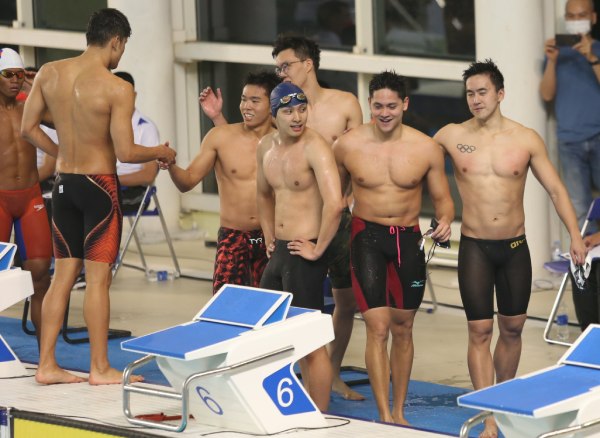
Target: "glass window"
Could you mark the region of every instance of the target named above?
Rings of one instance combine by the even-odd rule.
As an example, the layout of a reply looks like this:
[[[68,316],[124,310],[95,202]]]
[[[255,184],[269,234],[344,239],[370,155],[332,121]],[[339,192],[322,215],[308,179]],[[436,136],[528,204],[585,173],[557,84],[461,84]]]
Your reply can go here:
[[[0,9],[0,26],[7,26],[12,27],[12,22],[17,19],[17,15],[16,0],[3,0]]]
[[[356,42],[354,0],[252,0],[252,7],[248,7],[248,0],[197,0],[199,39],[205,41],[254,44],[271,44],[280,33],[300,34],[314,39],[322,48],[336,50],[351,51]]]
[[[475,52],[474,0],[383,0],[374,2],[375,53],[383,54],[432,57],[474,60]]]
[[[460,123],[472,117],[467,106],[462,82],[456,81],[432,80],[426,79],[410,78],[409,107],[403,118],[404,123],[432,136],[441,128],[449,123]],[[457,221],[462,217],[462,204],[454,176],[451,161],[447,157],[446,162],[446,172],[448,177],[451,194],[455,205]],[[434,216],[434,209],[425,186],[423,195],[422,216]]]
[[[91,14],[95,11],[107,7],[107,0],[33,0],[34,8],[34,26],[37,28],[61,30],[74,31],[86,31],[88,21]]]
[[[77,56],[81,54],[81,52],[77,51],[63,49],[41,48],[35,48],[36,62],[36,66],[40,67],[46,63],[52,61],[73,57]]]

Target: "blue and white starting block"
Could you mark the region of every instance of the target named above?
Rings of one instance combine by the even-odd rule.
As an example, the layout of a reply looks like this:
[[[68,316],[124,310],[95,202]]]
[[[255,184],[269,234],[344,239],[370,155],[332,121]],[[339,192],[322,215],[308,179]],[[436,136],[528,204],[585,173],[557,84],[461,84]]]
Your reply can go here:
[[[0,312],[15,304],[27,298],[33,294],[33,287],[31,275],[28,271],[23,271],[19,268],[11,268],[16,251],[16,245],[9,243],[0,242]],[[27,371],[4,339],[0,335],[0,377],[14,377],[28,375]]]
[[[557,365],[545,369],[458,397],[458,405],[471,408],[492,412],[500,429],[506,437],[536,437],[547,433],[552,436],[551,432],[571,428],[577,437],[599,436],[600,430],[596,425],[600,425],[600,324],[591,324],[559,361]],[[475,423],[474,418],[465,423],[460,437],[468,435],[467,423]],[[485,414],[479,414],[479,420],[484,419]]]
[[[326,421],[295,375],[293,368],[295,362],[334,339],[331,316],[317,311],[289,306],[293,296],[289,293],[225,284],[190,322],[121,343],[122,349],[148,355],[129,365],[124,372],[124,413],[130,423],[179,432],[185,430],[189,413],[200,423],[251,433],[270,434],[297,427],[326,427]],[[181,424],[165,424],[135,417],[131,411],[131,393],[181,400]],[[154,359],[174,390],[160,390],[147,388],[130,382],[133,371]]]

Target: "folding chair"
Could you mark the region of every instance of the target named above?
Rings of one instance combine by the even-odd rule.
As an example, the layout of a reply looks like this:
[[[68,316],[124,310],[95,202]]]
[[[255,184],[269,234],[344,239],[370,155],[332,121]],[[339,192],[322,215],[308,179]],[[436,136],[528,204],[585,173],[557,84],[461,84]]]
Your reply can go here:
[[[130,230],[118,255],[112,271],[114,279],[119,269],[123,264],[123,259],[130,243],[132,237],[134,238],[142,264],[141,268],[136,265],[125,264],[126,266],[144,270],[147,277],[151,274],[147,264],[136,229],[137,224],[142,216],[158,216],[160,220],[165,237],[175,269],[175,278],[179,277],[181,273],[179,265],[169,233],[162,212],[158,199],[156,186],[152,185],[147,187],[143,200],[135,214],[123,214],[127,218],[130,226]],[[150,209],[148,208],[152,200],[154,208]]]
[[[558,309],[563,298],[569,279],[570,262],[568,260],[554,261],[544,263],[544,268],[551,272],[559,274],[564,274],[560,285],[544,331],[543,337],[546,342],[566,346],[571,346],[573,343],[552,339],[550,336],[550,332],[557,314]],[[589,209],[584,223],[581,230],[581,235],[584,236],[591,221],[600,221],[600,198],[596,198],[592,202]]]

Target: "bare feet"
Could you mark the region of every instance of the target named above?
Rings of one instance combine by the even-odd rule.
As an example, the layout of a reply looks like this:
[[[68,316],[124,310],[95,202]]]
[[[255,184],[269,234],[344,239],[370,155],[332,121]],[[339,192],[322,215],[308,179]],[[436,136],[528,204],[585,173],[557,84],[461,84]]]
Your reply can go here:
[[[406,426],[410,426],[410,425],[406,419],[402,416],[397,416],[399,417],[394,416],[393,421],[393,423]]]
[[[355,401],[359,401],[366,400],[364,396],[353,390],[338,376],[333,378],[332,391],[336,393],[342,397],[347,400]]]
[[[485,420],[485,426],[484,430],[479,436],[479,438],[497,438],[498,436],[498,428],[496,423],[494,417],[489,417],[489,418]]]
[[[35,377],[36,382],[45,385],[67,383],[81,383],[86,381],[87,379],[80,377],[70,373],[59,367],[55,367],[50,369],[42,369],[38,368],[36,372]]]
[[[112,368],[108,368],[105,372],[93,371],[90,372],[89,381],[89,385],[99,385],[118,384],[122,383],[123,377],[123,373],[116,369]],[[142,376],[133,375],[130,380],[132,382],[140,382],[144,380]]]

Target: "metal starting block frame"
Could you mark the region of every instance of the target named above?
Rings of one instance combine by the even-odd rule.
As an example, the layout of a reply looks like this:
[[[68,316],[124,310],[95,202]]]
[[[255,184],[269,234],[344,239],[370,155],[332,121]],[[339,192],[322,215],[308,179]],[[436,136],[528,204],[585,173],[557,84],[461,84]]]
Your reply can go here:
[[[331,341],[334,337],[331,316],[318,311],[289,306],[293,296],[289,293],[225,284],[190,322],[121,343],[122,349],[148,355],[128,365],[124,371],[123,408],[126,418],[133,424],[177,432],[185,430],[190,412],[199,423],[250,433],[270,434],[297,427],[325,427],[326,421],[295,375],[293,366],[296,361]],[[181,423],[168,424],[135,417],[131,410],[131,393],[164,398],[181,401]],[[133,372],[154,359],[173,388],[163,390],[150,388],[131,382]]]
[[[559,361],[557,365],[486,388],[463,395],[457,398],[458,405],[486,411],[468,420],[463,425],[460,436],[467,437],[471,428],[493,414],[499,427],[505,436],[512,438],[565,436],[577,432],[576,437],[585,437],[598,436],[600,424],[600,324],[591,324],[580,336]]]
[[[0,242],[0,312],[21,301],[26,299],[33,294],[33,287],[31,275],[29,271],[23,271],[19,268],[11,268],[16,249],[15,244]],[[0,335],[0,378],[26,376],[28,374],[25,368],[4,339]]]

